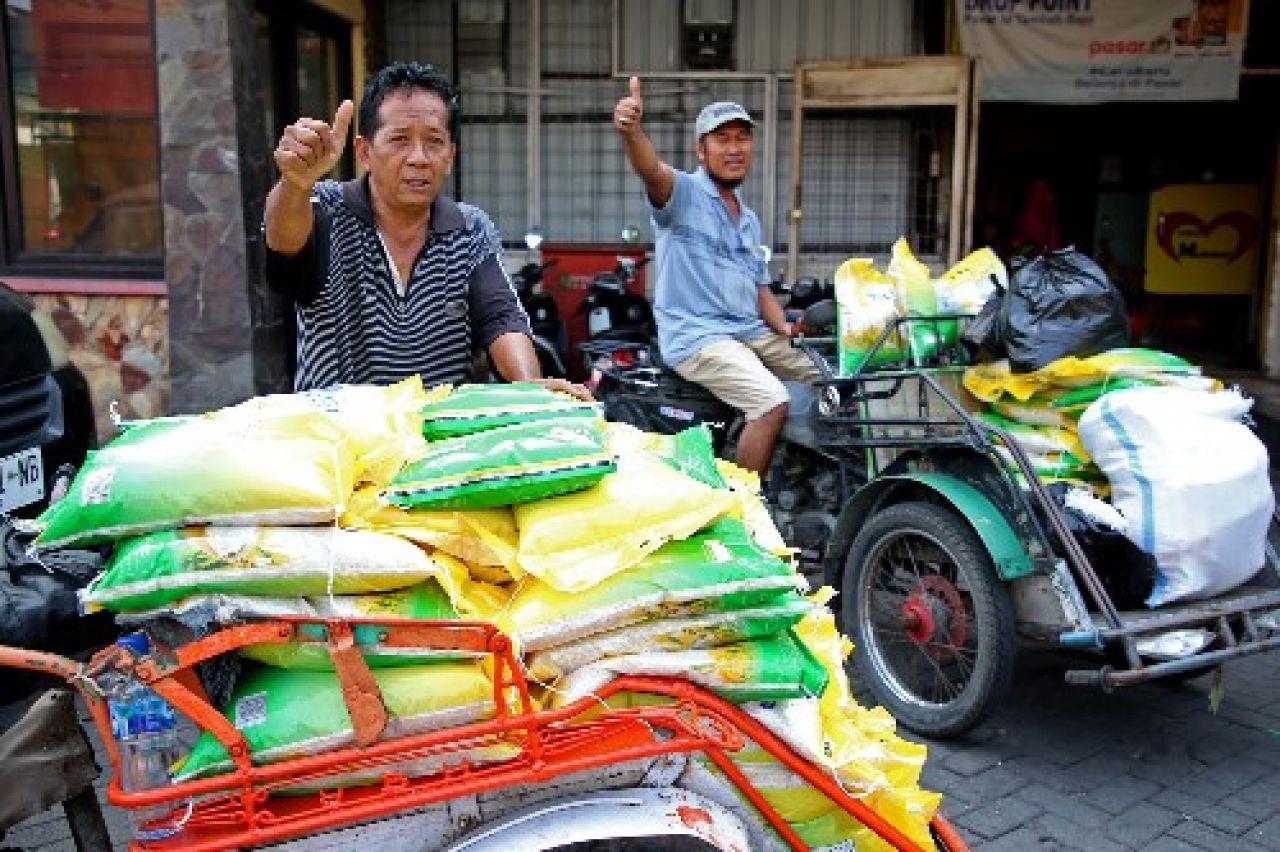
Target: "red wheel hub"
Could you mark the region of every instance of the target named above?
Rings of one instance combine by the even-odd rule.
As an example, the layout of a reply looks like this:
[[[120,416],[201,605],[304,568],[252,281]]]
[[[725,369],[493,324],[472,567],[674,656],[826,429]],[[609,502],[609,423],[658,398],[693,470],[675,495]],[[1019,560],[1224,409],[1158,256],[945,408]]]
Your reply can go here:
[[[923,645],[925,650],[936,658],[952,658],[968,637],[968,624],[967,613],[963,598],[952,582],[941,576],[932,574],[922,578],[901,605],[902,625],[908,638]]]
[[[902,603],[903,622],[906,635],[915,642],[926,642],[932,637],[934,630],[934,620],[928,601],[921,595],[914,593]]]

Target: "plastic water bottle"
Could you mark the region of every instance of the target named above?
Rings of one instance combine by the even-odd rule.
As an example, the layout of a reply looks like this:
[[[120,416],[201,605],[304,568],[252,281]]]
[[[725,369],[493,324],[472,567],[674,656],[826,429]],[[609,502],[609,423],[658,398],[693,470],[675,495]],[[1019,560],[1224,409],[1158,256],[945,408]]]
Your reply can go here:
[[[170,783],[169,769],[179,756],[176,729],[176,715],[172,706],[151,689],[131,678],[121,676],[113,679],[108,689],[108,705],[113,735],[120,751],[122,772],[121,785],[126,792],[134,792],[166,786]],[[170,813],[170,806],[162,804],[133,810],[132,815],[136,835],[141,839],[172,833],[168,831],[148,832],[143,830],[144,824],[161,819]],[[138,657],[149,653],[149,640],[145,634],[138,632],[121,637],[116,644],[131,651]]]

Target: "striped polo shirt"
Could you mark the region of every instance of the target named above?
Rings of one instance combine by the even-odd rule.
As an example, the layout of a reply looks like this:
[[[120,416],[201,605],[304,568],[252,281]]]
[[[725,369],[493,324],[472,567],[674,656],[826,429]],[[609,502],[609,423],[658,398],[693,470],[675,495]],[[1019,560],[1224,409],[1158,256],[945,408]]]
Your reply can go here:
[[[294,297],[297,307],[297,368],[293,385],[297,391],[343,384],[389,384],[418,373],[426,385],[465,381],[470,377],[473,353],[506,332],[530,333],[528,319],[502,266],[499,236],[489,217],[479,209],[438,195],[433,204],[426,244],[415,261],[404,291],[400,291],[377,229],[369,199],[367,178],[347,182],[323,181],[313,187],[312,201],[315,224],[305,247],[292,257],[267,249],[266,274],[271,288]]]

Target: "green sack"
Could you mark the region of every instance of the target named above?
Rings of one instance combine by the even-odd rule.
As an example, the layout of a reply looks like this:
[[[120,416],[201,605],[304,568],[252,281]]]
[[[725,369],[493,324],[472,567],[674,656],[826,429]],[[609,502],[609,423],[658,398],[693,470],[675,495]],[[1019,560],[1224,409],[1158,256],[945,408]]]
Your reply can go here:
[[[313,755],[355,745],[354,733],[336,674],[325,672],[291,671],[261,666],[243,675],[223,713],[246,738],[254,765]],[[493,687],[478,663],[469,662],[374,670],[374,675],[389,717],[381,739],[391,739],[491,718],[494,714]],[[175,782],[228,772],[234,767],[226,750],[209,732],[203,732],[177,769]]]
[[[905,237],[900,237],[893,245],[887,271],[888,276],[896,282],[903,315],[909,317],[932,317],[938,314],[937,296],[929,269],[914,256]],[[955,339],[955,320],[912,320],[906,324],[905,332],[914,363],[920,364],[937,353],[944,337]]]
[[[357,465],[351,441],[331,418],[319,413],[293,413],[263,418],[221,413],[184,419],[153,421],[131,429],[87,458],[65,497],[48,508],[38,521],[44,526],[35,544],[40,549],[101,543],[147,532],[194,524],[305,524],[330,522],[340,513],[353,488]]]
[[[699,616],[652,620],[587,637],[531,654],[526,667],[540,680],[551,680],[607,657],[621,656],[638,652],[698,650],[722,646],[783,633],[796,624],[815,605],[792,592],[762,608],[714,613]]]
[[[1042,482],[1065,481],[1076,481],[1106,483],[1106,477],[1097,466],[1080,458],[1069,452],[1044,453],[1024,452],[1034,473]],[[1017,465],[1012,454],[1004,446],[995,446],[996,451],[1007,464],[1020,476],[1022,471]]]
[[[1066,453],[1088,464],[1090,459],[1079,438],[1079,434],[1074,425],[1063,427],[1036,425],[1010,420],[993,411],[985,411],[978,414],[978,419],[1001,429],[1020,445],[1024,451],[1031,454],[1048,455]]]
[[[560,680],[556,685],[555,704],[562,706],[582,697],[594,694],[619,675],[643,675],[661,677],[681,677],[700,685],[735,703],[821,696],[829,679],[826,669],[791,631],[779,635],[703,650],[640,653],[603,659],[578,669]]]
[[[438,581],[430,580],[407,589],[379,594],[347,596],[319,596],[307,600],[313,614],[323,619],[355,619],[374,618],[449,621],[459,620],[459,615]],[[241,648],[242,656],[280,668],[313,671],[333,671],[333,664],[326,644],[327,632],[323,625],[305,623],[299,626],[299,632],[307,641],[254,645]],[[384,624],[357,623],[352,625],[355,643],[371,668],[418,665],[451,661],[485,655],[481,653],[466,653],[408,646],[390,646],[383,643]]]
[[[857,375],[867,368],[901,360],[907,351],[895,322],[900,315],[897,281],[876,269],[871,258],[850,258],[839,266],[834,275],[834,288],[837,310],[838,375],[845,377]]]
[[[636,564],[580,592],[562,592],[538,580],[526,580],[495,622],[526,651],[536,651],[650,619],[693,616],[773,605],[792,599],[798,579],[790,565],[757,545],[741,521],[726,517],[690,538],[670,542]]]
[[[385,500],[403,508],[472,509],[523,503],[587,488],[615,469],[614,457],[608,452],[604,430],[600,420],[583,418],[563,418],[502,427],[432,443],[423,457],[406,465],[382,493]]]
[[[670,438],[670,446],[658,452],[659,456],[671,466],[703,484],[719,489],[727,489],[728,486],[718,468],[713,448],[713,439],[709,428],[705,424],[683,430]]]
[[[1055,407],[1054,398],[1044,397],[1038,394],[1023,403],[1006,398],[989,403],[990,409],[1007,420],[1026,425],[1053,428],[1074,428],[1076,418],[1066,410]]]
[[[673,434],[647,432],[624,422],[610,421],[605,424],[611,450],[616,457],[644,452],[655,456],[672,468],[707,486],[723,490],[730,489],[722,473],[714,451],[711,431],[704,423]]]
[[[1159,377],[1111,377],[1101,382],[1072,389],[1055,397],[1051,404],[1053,408],[1078,414],[1082,413],[1087,407],[1107,393],[1114,391],[1139,387],[1157,386],[1163,383]]]
[[[554,391],[541,385],[529,383],[507,384],[471,384],[459,386],[446,396],[427,404],[421,409],[423,435],[432,441],[467,435],[503,426],[553,419],[580,417],[592,420],[600,419],[603,415],[599,404],[579,400],[565,393]]]
[[[421,548],[399,537],[382,533],[321,527],[198,527],[154,533],[130,540],[118,548],[107,568],[81,594],[88,609],[126,610],[149,609],[195,594],[216,593],[280,596],[369,593],[408,587],[439,575],[442,570]]]

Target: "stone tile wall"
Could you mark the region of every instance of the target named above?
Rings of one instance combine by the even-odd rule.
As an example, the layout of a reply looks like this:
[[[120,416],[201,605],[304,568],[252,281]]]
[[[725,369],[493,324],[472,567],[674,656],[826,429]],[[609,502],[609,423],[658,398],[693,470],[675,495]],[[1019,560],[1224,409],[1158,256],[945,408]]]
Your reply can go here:
[[[105,442],[117,433],[111,415],[113,409],[123,419],[141,419],[163,415],[169,412],[168,302],[164,297],[49,294],[31,295],[38,306],[50,315],[70,344],[70,358],[84,373],[90,385],[99,441]]]
[[[251,84],[253,0],[158,0],[156,31],[160,119],[161,181],[165,231],[165,278],[169,293],[172,410],[176,412],[202,411],[238,402],[260,391],[254,354],[265,351],[263,373],[269,377],[266,389],[280,389],[280,352],[262,344],[262,332],[255,325],[278,323],[280,310],[264,295],[254,256],[268,176],[261,146],[263,111]]]

